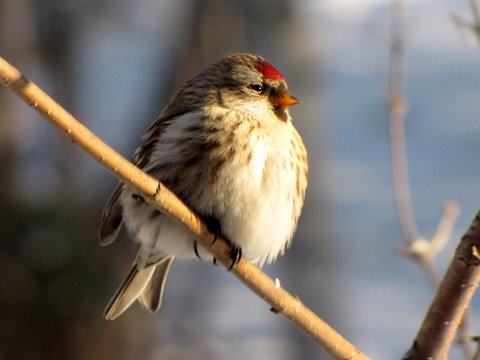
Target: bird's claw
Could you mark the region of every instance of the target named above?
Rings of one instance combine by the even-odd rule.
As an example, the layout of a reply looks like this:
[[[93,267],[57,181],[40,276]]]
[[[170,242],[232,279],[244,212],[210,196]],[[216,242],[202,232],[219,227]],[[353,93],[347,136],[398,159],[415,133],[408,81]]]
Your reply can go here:
[[[203,216],[204,221],[206,224],[209,230],[214,236],[213,240],[210,245],[216,244],[215,243],[221,235],[222,234],[221,227],[220,223],[218,219],[212,216]]]
[[[198,249],[198,245],[197,241],[194,241],[193,246],[194,252],[197,257],[201,260],[203,260],[199,254]]]
[[[228,267],[228,271],[231,271],[238,263],[242,257],[242,250],[240,247],[233,245],[232,245],[230,253],[230,255],[232,262],[229,268]]]
[[[220,222],[218,219],[213,216],[202,216],[203,219],[209,230],[214,236],[213,240],[210,245],[212,245],[222,236],[222,232]],[[242,249],[239,247],[232,244],[233,243],[226,238],[225,239],[231,246],[230,257],[232,261],[227,271],[231,271],[237,264],[240,260],[242,256]],[[194,248],[196,255],[200,258],[196,249],[196,243],[194,243]],[[215,257],[212,264],[217,265],[217,260]]]

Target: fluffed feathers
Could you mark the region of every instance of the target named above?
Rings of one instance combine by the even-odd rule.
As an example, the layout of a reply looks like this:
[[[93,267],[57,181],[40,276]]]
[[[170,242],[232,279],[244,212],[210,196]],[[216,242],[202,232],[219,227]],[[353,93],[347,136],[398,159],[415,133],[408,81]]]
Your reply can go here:
[[[274,261],[290,244],[304,200],[308,167],[306,150],[300,137],[293,125],[287,107],[298,102],[289,92],[284,77],[262,57],[248,54],[235,54],[226,57],[203,71],[184,85],[172,98],[142,138],[142,143],[134,155],[133,162],[142,169],[162,182],[199,214],[217,220],[225,237],[242,250],[247,259],[260,265]],[[123,223],[141,247],[135,264],[106,310],[106,318],[116,319],[137,297],[147,310],[156,311],[160,306],[165,280],[173,258],[194,258],[193,237],[186,229],[146,205],[143,199],[126,186],[119,185],[110,198],[103,213],[100,237],[102,244],[112,243]],[[199,248],[201,258],[208,259],[205,249]]]

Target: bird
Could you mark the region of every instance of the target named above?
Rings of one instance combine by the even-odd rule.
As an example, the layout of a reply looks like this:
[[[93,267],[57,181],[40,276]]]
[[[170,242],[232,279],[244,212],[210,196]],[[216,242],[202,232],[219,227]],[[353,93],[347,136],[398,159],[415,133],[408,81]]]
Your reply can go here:
[[[263,57],[245,53],[236,53],[224,57],[188,81],[173,95],[156,120],[143,135],[141,144],[135,152],[132,160],[134,164],[163,183],[202,218],[214,235],[222,235],[232,246],[232,268],[243,257],[259,266],[272,262],[290,246],[303,205],[307,184],[308,164],[306,148],[292,121],[288,108],[299,102],[289,91],[285,77]],[[123,224],[138,246],[137,252],[131,269],[104,311],[104,317],[111,321],[120,316],[136,299],[151,313],[159,310],[168,273],[174,259],[192,259],[196,257],[215,261],[210,254],[196,244],[194,236],[181,226],[157,210],[147,205],[143,197],[125,184],[119,182],[103,209],[99,236],[101,245],[108,245],[115,240]]]

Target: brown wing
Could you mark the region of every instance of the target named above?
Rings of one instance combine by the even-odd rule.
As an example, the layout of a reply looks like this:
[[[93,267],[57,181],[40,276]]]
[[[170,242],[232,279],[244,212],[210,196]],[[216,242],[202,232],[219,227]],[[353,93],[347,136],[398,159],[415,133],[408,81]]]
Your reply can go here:
[[[121,228],[122,222],[122,208],[120,203],[118,199],[122,191],[123,185],[122,183],[119,183],[111,195],[106,204],[103,210],[99,237],[100,241],[100,245],[105,246],[113,242],[117,236]]]
[[[143,169],[149,163],[150,157],[156,143],[160,138],[166,127],[177,117],[183,115],[192,109],[185,109],[175,112],[170,111],[168,106],[159,118],[150,126],[142,137],[142,144],[136,151],[133,158],[133,163]],[[99,236],[101,245],[104,246],[113,242],[117,236],[121,228],[122,222],[122,206],[118,200],[123,188],[123,184],[119,183],[111,195],[106,204],[102,213],[101,227]]]
[[[142,137],[142,143],[139,148],[135,152],[133,158],[133,162],[139,167],[143,169],[149,162],[150,157],[155,145],[160,139],[162,135],[165,130],[176,118],[185,114],[193,110],[193,108],[184,109],[180,111],[172,112],[168,112],[168,106],[162,114],[147,130]]]

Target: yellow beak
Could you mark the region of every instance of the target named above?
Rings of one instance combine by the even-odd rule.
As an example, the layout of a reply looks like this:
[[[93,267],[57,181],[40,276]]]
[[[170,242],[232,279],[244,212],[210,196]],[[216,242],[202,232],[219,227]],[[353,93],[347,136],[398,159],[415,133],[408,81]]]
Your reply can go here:
[[[275,107],[282,109],[288,108],[288,107],[296,104],[300,101],[294,97],[287,92],[281,92],[283,93],[278,93],[272,96],[271,100]]]

